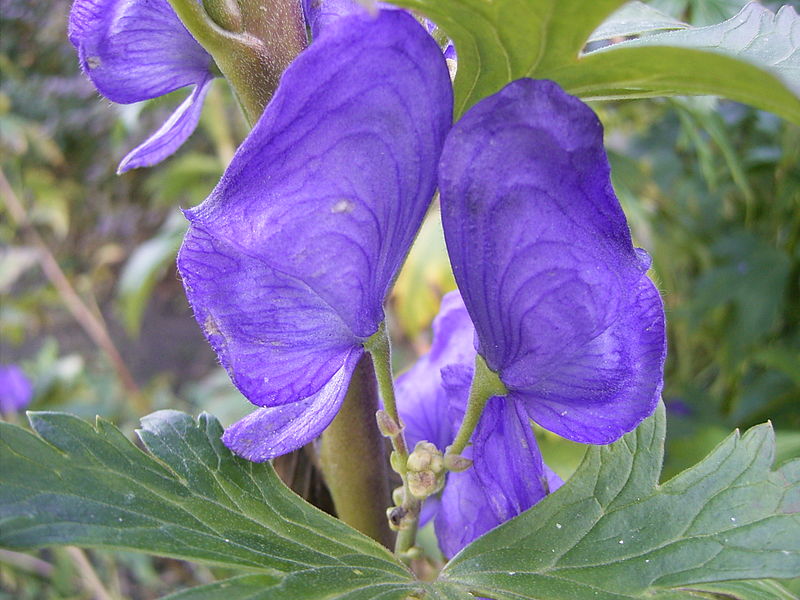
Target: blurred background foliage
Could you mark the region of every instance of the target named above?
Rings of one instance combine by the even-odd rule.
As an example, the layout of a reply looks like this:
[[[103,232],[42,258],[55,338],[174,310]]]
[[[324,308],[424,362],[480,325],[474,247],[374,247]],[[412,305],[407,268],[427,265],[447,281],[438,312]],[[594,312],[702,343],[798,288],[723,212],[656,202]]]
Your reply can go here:
[[[0,204],[0,363],[19,363],[34,383],[33,410],[62,410],[88,418],[100,413],[131,433],[144,413],[166,407],[197,413],[207,409],[227,424],[248,412],[248,404],[230,384],[192,318],[173,264],[186,224],[178,208],[197,204],[210,192],[247,129],[223,81],[218,81],[205,107],[200,129],[176,155],[156,168],[115,175],[120,158],[160,124],[186,92],[139,105],[117,106],[102,100],[79,72],[75,55],[64,34],[69,4],[38,0],[1,0],[0,68],[0,152],[4,174],[25,212],[23,225]],[[669,354],[664,395],[670,417],[665,478],[700,459],[731,430],[771,419],[778,434],[779,460],[800,455],[800,129],[767,113],[711,97],[595,104],[604,123],[615,186],[630,221],[636,243],[653,255],[653,275],[663,294],[669,323]],[[114,598],[149,599],[221,575],[195,565],[128,554],[57,549],[22,555],[0,552],[0,599]],[[430,344],[429,326],[442,294],[455,287],[446,256],[437,207],[434,203],[389,300],[398,373]],[[107,329],[124,365],[93,341],[65,306],[65,298],[42,267],[46,253],[54,258],[87,310]],[[696,24],[715,23],[734,14],[743,3],[739,0],[657,0],[649,4]],[[538,430],[546,460],[565,477],[573,472],[584,448]],[[126,384],[121,369],[130,371],[134,385]],[[23,424],[22,414],[3,417]]]

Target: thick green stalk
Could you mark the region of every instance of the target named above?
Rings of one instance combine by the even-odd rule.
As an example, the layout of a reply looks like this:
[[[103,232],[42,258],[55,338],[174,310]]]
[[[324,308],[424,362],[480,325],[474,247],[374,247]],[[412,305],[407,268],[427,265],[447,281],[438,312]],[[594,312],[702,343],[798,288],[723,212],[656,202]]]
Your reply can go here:
[[[340,519],[386,546],[391,547],[393,536],[386,517],[386,508],[390,505],[389,474],[385,451],[385,442],[378,429],[375,414],[378,409],[378,394],[372,359],[366,352],[354,371],[346,397],[335,419],[322,435],[320,455],[321,467]]]
[[[250,124],[254,125],[262,113],[278,84],[281,75],[288,65],[306,44],[305,30],[300,3],[295,0],[241,0],[234,2],[223,0],[207,0],[207,7],[194,0],[168,0],[174,10],[189,31],[202,46],[211,54],[220,70],[232,87]]]

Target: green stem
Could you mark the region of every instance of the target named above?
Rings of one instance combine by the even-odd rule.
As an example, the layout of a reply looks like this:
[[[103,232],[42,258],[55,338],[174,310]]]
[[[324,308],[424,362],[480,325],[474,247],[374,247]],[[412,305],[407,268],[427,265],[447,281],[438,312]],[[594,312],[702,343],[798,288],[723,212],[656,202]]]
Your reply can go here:
[[[269,7],[265,7],[262,0],[241,0],[238,6],[241,11],[232,21],[223,20],[221,16],[227,11],[225,2],[216,5],[214,12],[223,25],[231,26],[232,22],[241,22],[242,31],[229,31],[215,21],[197,0],[169,0],[171,6],[193,37],[211,54],[220,70],[232,87],[251,126],[256,123],[276,88],[281,75],[290,62],[305,46],[305,34],[300,5],[296,0],[271,0]]]
[[[398,432],[389,437],[394,450],[395,458],[392,463],[403,480],[403,500],[400,507],[406,512],[395,542],[395,553],[406,563],[410,562],[408,552],[415,544],[421,506],[421,502],[411,494],[407,474],[408,451],[403,432],[403,425],[397,409],[391,361],[391,345],[384,320],[376,332],[364,344],[365,348],[372,356],[375,368],[375,373],[385,411],[398,426]]]
[[[389,415],[402,429],[402,425],[397,408],[391,361],[391,346],[384,320],[380,325],[377,331],[365,342],[364,347],[372,356],[375,366],[375,374],[384,408]],[[403,446],[398,451],[408,454],[404,438],[401,434],[399,442]]]
[[[508,391],[496,373],[490,369],[481,355],[476,354],[475,369],[472,384],[464,418],[453,442],[446,450],[446,454],[461,454],[466,447],[480,419],[486,404],[491,397],[508,395]]]
[[[336,417],[321,437],[320,464],[340,519],[390,548],[393,536],[386,518],[386,508],[390,503],[389,476],[385,452],[385,442],[377,427],[375,413],[378,409],[378,398],[372,361],[370,355],[365,353],[355,368],[346,397]]]

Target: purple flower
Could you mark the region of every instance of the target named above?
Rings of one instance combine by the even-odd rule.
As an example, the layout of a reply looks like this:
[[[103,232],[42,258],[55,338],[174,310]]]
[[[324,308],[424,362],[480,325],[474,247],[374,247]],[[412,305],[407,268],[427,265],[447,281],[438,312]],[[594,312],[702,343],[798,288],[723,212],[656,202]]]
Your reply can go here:
[[[196,128],[204,99],[212,83],[212,58],[195,40],[174,13],[167,0],[75,0],[70,13],[68,35],[78,52],[81,68],[102,95],[117,103],[128,104],[158,97],[186,86],[194,86],[192,92],[159,129],[124,158],[117,169],[119,173],[138,167],[150,166],[161,161],[176,151]]]
[[[329,25],[341,17],[357,14],[362,16],[369,14],[369,10],[404,10],[386,2],[375,2],[373,6],[368,7],[365,3],[358,0],[302,0],[303,10],[306,22],[311,30],[312,39],[316,40]],[[454,45],[450,40],[442,50],[446,59],[455,61],[457,57]],[[438,28],[435,23],[427,19],[423,20],[426,31],[433,36],[437,32]]]
[[[305,18],[311,32],[312,39],[316,40],[327,27],[341,17],[357,14],[364,15],[368,14],[366,6],[357,0],[302,0],[302,5]],[[391,6],[387,6],[381,5],[381,8],[392,8]]]
[[[450,473],[442,496],[426,499],[421,516],[422,524],[435,517],[435,529],[442,552],[450,558],[477,537],[526,510],[560,485],[562,480],[543,464],[528,418],[518,401],[497,397],[488,403],[465,456],[474,460],[474,466],[463,472]],[[434,337],[430,352],[419,359],[409,371],[398,377],[396,382],[399,410],[410,448],[425,439],[443,449],[452,443],[464,414],[474,369],[475,351],[473,342],[475,330],[458,291],[444,296],[440,312],[433,323]]]
[[[195,316],[236,386],[252,403],[263,407],[226,430],[223,440],[233,451],[250,460],[263,461],[302,446],[322,432],[338,411],[366,339],[376,332],[384,317],[382,305],[388,289],[418,229],[436,185],[436,166],[452,117],[452,91],[445,61],[436,43],[410,15],[400,11],[381,11],[377,17],[354,15],[329,23],[323,36],[301,53],[285,72],[271,103],[239,150],[217,187],[203,204],[185,213],[191,224],[177,261]]]
[[[9,365],[0,365],[0,414],[12,414],[22,410],[29,405],[33,397],[33,388],[30,381],[20,367],[16,365],[11,364]]]
[[[508,391],[506,399],[540,425],[570,440],[603,445],[615,441],[652,413],[660,396],[666,347],[664,313],[658,291],[645,274],[650,264],[645,252],[634,249],[624,215],[612,190],[600,123],[590,108],[551,82],[522,79],[478,103],[451,129],[442,156],[439,175],[444,232],[455,278],[477,332],[477,348],[491,370],[497,373]]]

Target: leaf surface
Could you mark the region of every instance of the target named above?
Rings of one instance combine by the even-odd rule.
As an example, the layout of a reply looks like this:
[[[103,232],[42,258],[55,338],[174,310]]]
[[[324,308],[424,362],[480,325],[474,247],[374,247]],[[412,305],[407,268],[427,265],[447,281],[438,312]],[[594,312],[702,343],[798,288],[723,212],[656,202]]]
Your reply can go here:
[[[591,447],[579,468],[563,487],[523,514],[473,542],[444,568],[441,579],[497,600],[560,600],[645,598],[677,588],[730,580],[793,577],[800,571],[800,460],[789,461],[775,471],[770,470],[775,452],[774,435],[769,425],[756,426],[743,435],[732,434],[701,462],[662,485],[658,485],[662,462],[666,418],[662,404],[655,415],[613,445]]]
[[[492,0],[392,0],[396,4],[419,11],[437,23],[454,41],[459,58],[456,80],[456,116],[510,82],[521,77],[554,79],[567,91],[586,100],[638,98],[671,95],[718,95],[771,111],[800,124],[800,20],[792,7],[783,7],[776,15],[756,2],[748,3],[737,16],[717,25],[646,35],[584,54],[586,42],[597,37],[592,33],[621,26],[618,10],[626,3],[622,0]],[[654,11],[639,11],[640,26],[623,27],[625,35],[636,35],[671,26],[666,20],[656,24]],[[627,15],[634,15],[636,6],[626,6]]]
[[[0,422],[0,445],[4,463],[0,473],[0,545],[19,549],[64,544],[131,550],[260,572],[258,577],[235,580],[235,589],[243,595],[253,582],[273,581],[265,598],[308,597],[367,598],[356,593],[361,589],[379,590],[386,599],[402,598],[415,588],[410,573],[385,548],[350,527],[312,507],[284,486],[269,463],[255,464],[236,457],[221,443],[222,428],[215,418],[202,414],[198,422],[178,411],[160,411],[143,419],[140,437],[151,454],[143,453],[109,422],[98,419],[96,428],[73,416],[57,413],[31,413],[30,420],[39,437],[17,426]]]

